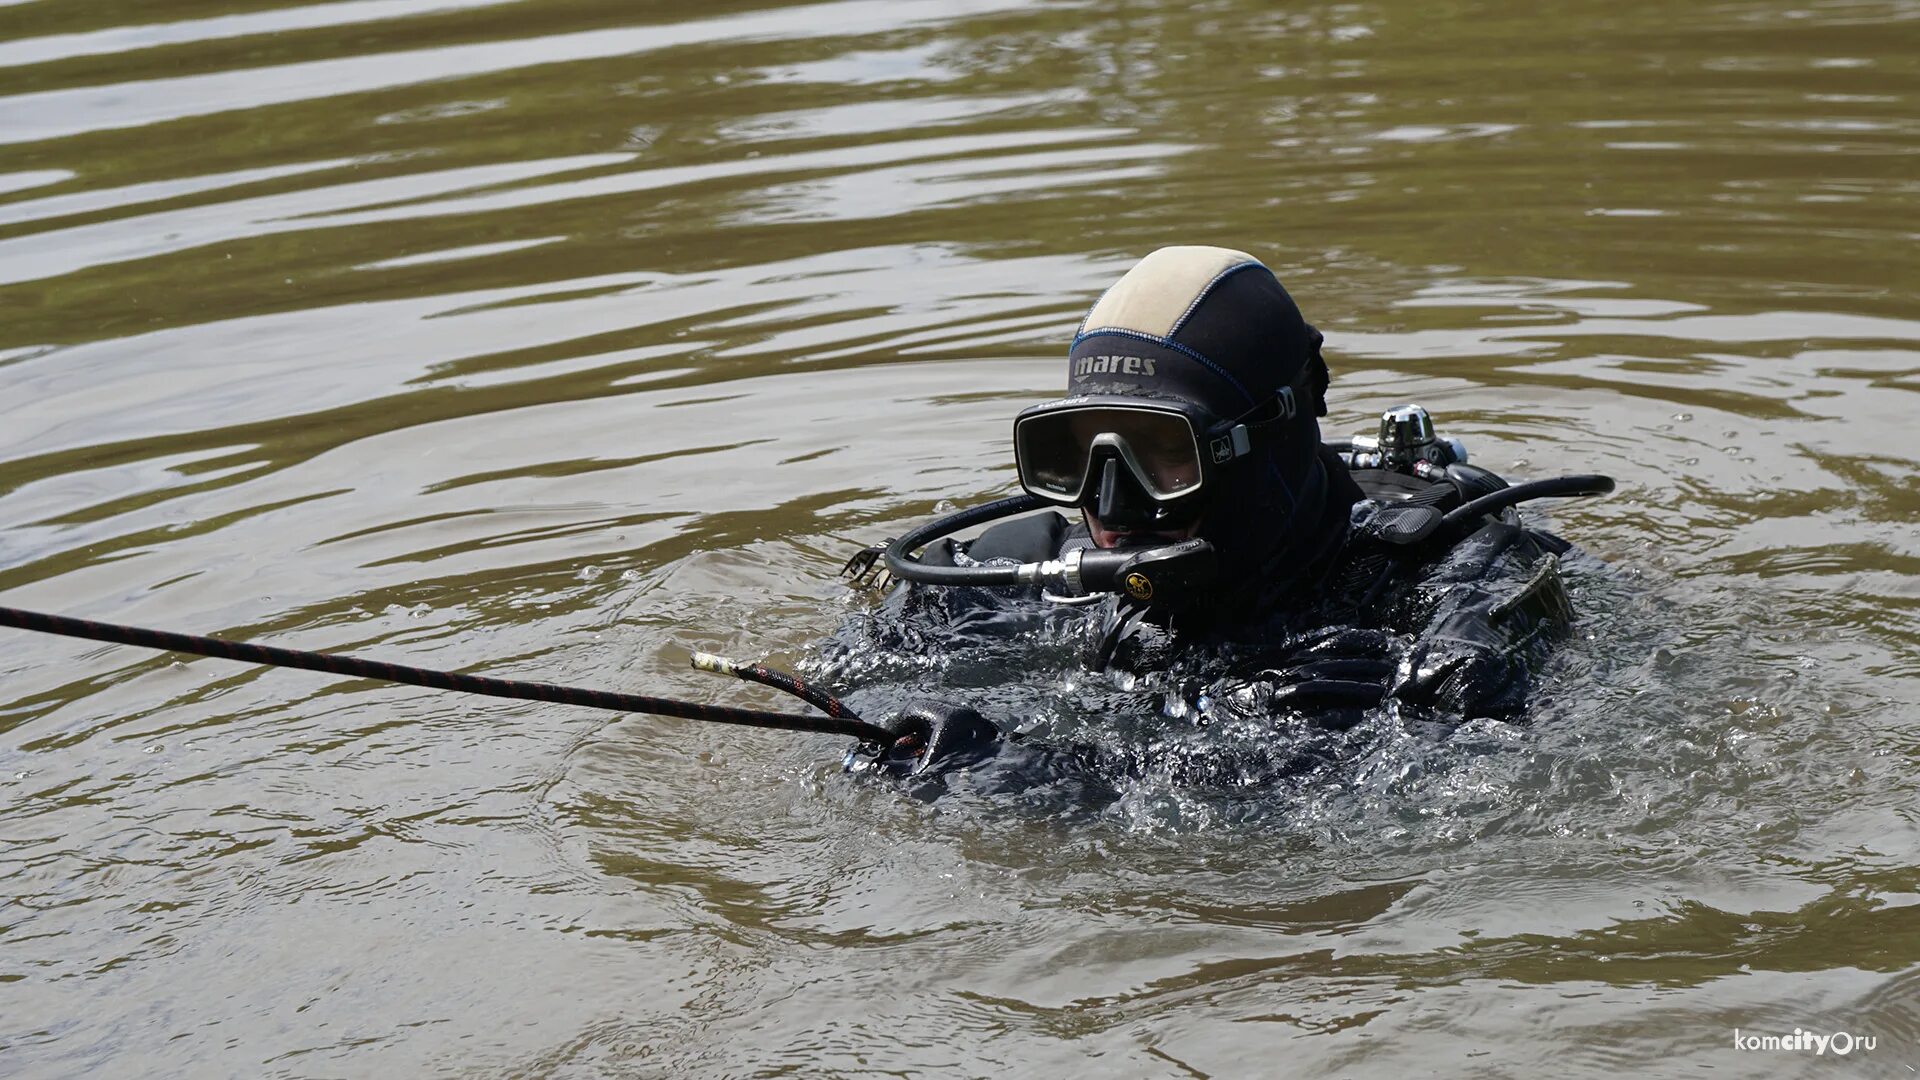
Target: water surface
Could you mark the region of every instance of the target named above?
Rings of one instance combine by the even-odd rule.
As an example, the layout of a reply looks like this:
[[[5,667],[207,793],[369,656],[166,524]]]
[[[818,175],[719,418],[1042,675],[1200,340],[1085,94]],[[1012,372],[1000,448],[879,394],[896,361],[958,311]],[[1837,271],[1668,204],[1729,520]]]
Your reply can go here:
[[[18,606],[499,674],[747,704],[777,699],[685,669],[699,647],[792,665],[864,603],[833,576],[850,550],[1012,485],[1007,418],[1052,391],[1078,315],[1134,258],[1163,243],[1223,243],[1265,258],[1329,337],[1337,435],[1414,398],[1496,470],[1610,472],[1622,494],[1551,510],[1551,525],[1615,568],[1580,580],[1585,623],[1543,686],[1533,723],[1377,748],[1342,784],[1257,793],[1258,809],[1148,783],[1091,816],[965,794],[928,806],[839,774],[840,741],[475,699],[8,633],[0,662],[0,1066],[8,1076],[730,1075],[1799,1074],[1827,1061],[1733,1049],[1733,1029],[1875,1034],[1841,1069],[1898,1077],[1920,1061],[1920,832],[1912,802],[1920,696],[1920,510],[1911,422],[1919,390],[1920,56],[1912,1],[1525,4],[950,0],[610,4],[588,0],[99,3],[25,0],[0,6],[0,596]]]

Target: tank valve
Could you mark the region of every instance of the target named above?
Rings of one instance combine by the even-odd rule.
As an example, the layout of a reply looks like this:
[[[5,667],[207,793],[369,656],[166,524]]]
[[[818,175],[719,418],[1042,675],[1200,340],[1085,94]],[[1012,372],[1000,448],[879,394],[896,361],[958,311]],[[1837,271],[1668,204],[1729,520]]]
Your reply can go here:
[[[1419,459],[1425,459],[1437,439],[1429,412],[1419,405],[1409,404],[1390,409],[1382,415],[1379,429],[1378,446],[1389,467],[1404,467]]]
[[[1358,435],[1353,438],[1350,465],[1355,468],[1378,468],[1410,473],[1429,479],[1438,479],[1449,464],[1461,464],[1467,462],[1467,451],[1459,439],[1437,437],[1430,413],[1416,403],[1391,408],[1382,414],[1377,435]]]

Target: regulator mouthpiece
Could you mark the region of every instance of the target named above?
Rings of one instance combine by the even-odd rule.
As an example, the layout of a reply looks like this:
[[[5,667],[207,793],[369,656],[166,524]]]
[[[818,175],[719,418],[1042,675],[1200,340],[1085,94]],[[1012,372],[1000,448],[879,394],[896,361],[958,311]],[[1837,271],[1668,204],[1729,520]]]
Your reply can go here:
[[[1197,590],[1213,583],[1219,570],[1215,547],[1205,540],[1191,539],[1171,544],[1144,548],[1098,549],[1077,551],[1076,575],[1082,593],[1114,592],[1123,594],[1142,604],[1173,605],[1191,596]]]

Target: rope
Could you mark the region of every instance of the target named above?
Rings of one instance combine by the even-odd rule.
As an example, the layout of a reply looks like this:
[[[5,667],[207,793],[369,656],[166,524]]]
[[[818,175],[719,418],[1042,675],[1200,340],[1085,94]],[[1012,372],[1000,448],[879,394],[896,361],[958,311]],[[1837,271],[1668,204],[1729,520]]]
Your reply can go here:
[[[486,696],[550,702],[609,710],[764,728],[843,735],[884,746],[893,743],[894,733],[854,716],[829,695],[809,687],[811,694],[823,696],[838,708],[825,717],[708,705],[666,698],[471,675],[393,664],[356,657],[241,643],[215,638],[98,622],[0,606],[0,625],[45,633],[272,666],[295,668]],[[778,681],[767,683],[785,689]]]
[[[798,676],[767,667],[763,664],[738,661],[703,652],[695,652],[690,663],[695,669],[720,674],[732,675],[743,680],[770,686],[802,699],[834,717],[857,717],[837,698],[827,691],[806,682]]]

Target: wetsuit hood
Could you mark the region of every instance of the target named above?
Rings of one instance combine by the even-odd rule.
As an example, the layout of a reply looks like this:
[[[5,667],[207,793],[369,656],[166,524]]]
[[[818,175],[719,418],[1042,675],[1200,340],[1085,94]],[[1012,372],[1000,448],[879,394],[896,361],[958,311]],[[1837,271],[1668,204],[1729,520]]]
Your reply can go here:
[[[1186,401],[1224,419],[1239,417],[1290,395],[1293,408],[1258,426],[1252,452],[1226,466],[1206,497],[1199,535],[1214,544],[1220,556],[1225,595],[1260,604],[1311,586],[1345,536],[1351,505],[1362,496],[1337,460],[1322,452],[1317,417],[1324,414],[1328,372],[1320,351],[1322,335],[1306,322],[1292,298],[1268,268],[1245,252],[1215,247],[1163,247],[1144,258],[1101,297],[1081,325],[1068,354],[1069,395],[1111,394]]]

